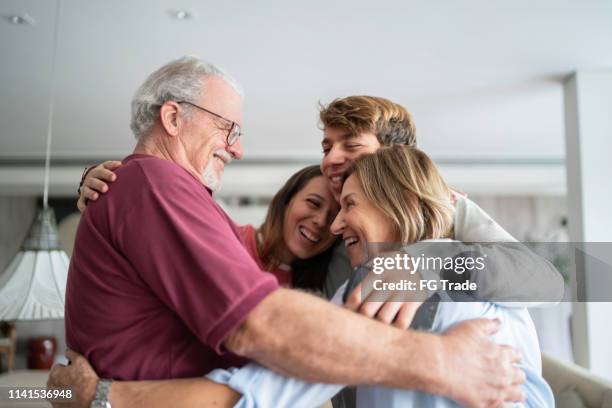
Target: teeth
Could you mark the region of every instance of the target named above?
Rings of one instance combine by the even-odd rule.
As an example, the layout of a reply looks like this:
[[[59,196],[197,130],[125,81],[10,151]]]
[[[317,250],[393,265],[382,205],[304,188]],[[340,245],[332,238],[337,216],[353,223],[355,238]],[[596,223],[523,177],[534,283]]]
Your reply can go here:
[[[335,177],[331,177],[331,181],[337,183],[341,182],[342,178],[341,176],[333,176]]]
[[[348,247],[353,244],[357,243],[359,241],[357,237],[350,237],[344,240],[344,242],[346,247]]]
[[[309,240],[315,243],[318,243],[320,240],[320,238],[314,235],[304,228],[302,227],[300,227],[299,231],[301,232],[303,236],[304,236]]]

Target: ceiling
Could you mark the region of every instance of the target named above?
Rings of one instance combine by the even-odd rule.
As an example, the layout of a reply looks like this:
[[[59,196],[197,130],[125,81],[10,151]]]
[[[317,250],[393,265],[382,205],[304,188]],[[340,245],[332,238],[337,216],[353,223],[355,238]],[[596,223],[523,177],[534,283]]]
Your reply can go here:
[[[129,102],[132,94],[145,77],[163,63],[186,54],[195,54],[220,65],[234,75],[246,90],[244,151],[247,159],[279,159],[318,160],[320,132],[317,126],[317,106],[339,96],[366,94],[385,96],[406,106],[415,116],[420,146],[440,160],[471,160],[561,162],[564,154],[562,79],[574,71],[612,68],[612,1],[492,1],[488,0],[434,1],[334,1],[312,0],[300,3],[276,0],[264,2],[113,0],[100,1],[62,0],[59,16],[57,68],[55,83],[55,118],[52,149],[54,156],[69,159],[119,158],[129,153],[135,144],[129,130]],[[41,158],[45,148],[56,1],[4,0],[0,4],[0,16],[26,12],[36,20],[35,26],[13,25],[4,18],[0,21],[0,159]],[[170,16],[173,10],[189,10],[197,18],[180,21]]]

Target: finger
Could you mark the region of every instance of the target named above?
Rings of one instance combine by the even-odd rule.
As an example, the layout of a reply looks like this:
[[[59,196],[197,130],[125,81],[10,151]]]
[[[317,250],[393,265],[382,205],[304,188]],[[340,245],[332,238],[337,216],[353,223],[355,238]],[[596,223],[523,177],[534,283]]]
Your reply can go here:
[[[93,179],[98,179],[109,182],[112,182],[116,180],[116,173],[103,167],[98,166],[93,170],[90,172],[86,178],[86,180]]]
[[[504,400],[508,402],[524,402],[526,398],[525,392],[524,392],[520,386],[516,385],[513,385],[507,392],[505,396]]]
[[[47,380],[47,387],[51,388],[60,386],[61,384],[58,380],[58,378],[62,378],[63,373],[66,367],[65,365],[59,364],[55,364],[49,374],[49,376]]]
[[[403,302],[385,302],[376,315],[376,319],[382,322],[387,324],[391,324],[394,320],[398,314],[403,305]]]
[[[513,371],[513,374],[512,385],[521,385],[525,383],[526,381],[526,376],[525,372],[521,369],[515,367]]]
[[[75,360],[79,359],[77,358],[82,358],[82,356],[78,353],[70,349],[66,349],[65,354],[66,358],[72,363],[74,364]]]
[[[377,315],[378,312],[385,303],[383,302],[379,302],[369,301],[365,300],[359,308],[358,313],[359,313],[368,317],[373,318]]]
[[[354,311],[358,311],[362,305],[375,299],[373,295],[374,291],[372,281],[377,275],[370,273],[353,289],[351,295],[347,299],[345,306],[349,309]],[[381,298],[381,294],[379,292],[376,298],[376,302],[385,301],[388,299]],[[374,315],[370,316],[373,317]]]
[[[409,328],[413,320],[416,313],[422,302],[406,302],[401,308],[393,324],[396,327],[405,330]]]
[[[393,298],[392,294],[387,292],[379,292],[369,291],[365,288],[373,286],[366,283],[366,286],[361,288],[361,295],[364,299],[361,304],[358,311],[359,313],[369,317],[374,318],[385,304],[391,302]],[[369,278],[367,276],[364,282]]]
[[[469,322],[472,324],[480,331],[485,334],[489,336],[493,335],[498,332],[501,327],[501,320],[497,319],[475,319]]]
[[[84,181],[84,185],[100,193],[104,193],[109,190],[108,189],[108,185],[103,181],[97,178],[88,178]]]
[[[103,167],[109,170],[114,170],[122,166],[122,162],[120,161],[110,160],[112,161],[106,161],[101,164]]]
[[[516,364],[521,362],[522,360],[522,354],[514,348],[512,346],[506,345],[501,345],[501,346],[504,350],[508,359],[509,359],[510,363]]]
[[[347,300],[344,306],[348,309],[353,311],[357,311],[359,308],[362,302],[361,289],[361,284],[358,284],[351,293],[347,299]]]
[[[372,300],[373,294],[378,293],[376,297],[376,301],[383,301],[390,300],[391,296],[384,292],[382,292],[382,297],[380,291],[375,291],[374,286],[374,281],[379,280],[380,276],[371,272],[369,272],[360,284],[361,295],[363,299],[368,299]]]
[[[85,204],[86,199],[80,196],[77,202],[77,207],[80,212],[81,213],[83,213],[85,211],[86,207],[86,202]]]
[[[98,200],[99,194],[97,191],[93,190],[87,186],[83,186],[81,189],[81,197],[83,197],[86,199],[94,201]]]

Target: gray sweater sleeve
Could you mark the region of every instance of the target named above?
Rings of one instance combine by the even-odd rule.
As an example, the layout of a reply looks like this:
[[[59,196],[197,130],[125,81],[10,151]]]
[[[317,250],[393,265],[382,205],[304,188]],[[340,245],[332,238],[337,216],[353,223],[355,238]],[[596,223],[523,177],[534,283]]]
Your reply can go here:
[[[478,289],[475,295],[479,300],[485,300],[511,307],[526,307],[561,301],[564,293],[564,282],[562,276],[550,262],[516,240],[475,203],[467,198],[461,196],[456,204],[454,227],[455,239],[462,244],[456,248],[463,252],[480,254],[486,258],[486,268],[481,271],[472,270],[469,277],[478,284]]]
[[[331,299],[337,291],[339,287],[349,280],[352,275],[353,271],[343,242],[340,242],[334,247],[332,257],[328,266],[328,272],[324,283],[323,294],[327,299]]]

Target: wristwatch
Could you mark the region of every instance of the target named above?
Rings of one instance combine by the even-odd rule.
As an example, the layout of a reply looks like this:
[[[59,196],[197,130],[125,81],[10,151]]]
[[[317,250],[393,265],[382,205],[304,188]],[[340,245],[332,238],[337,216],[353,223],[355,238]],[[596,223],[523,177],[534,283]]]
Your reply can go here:
[[[95,398],[90,405],[90,408],[112,408],[110,402],[108,401],[108,397],[110,390],[111,385],[113,380],[107,380],[103,379],[98,382],[96,390]]]

